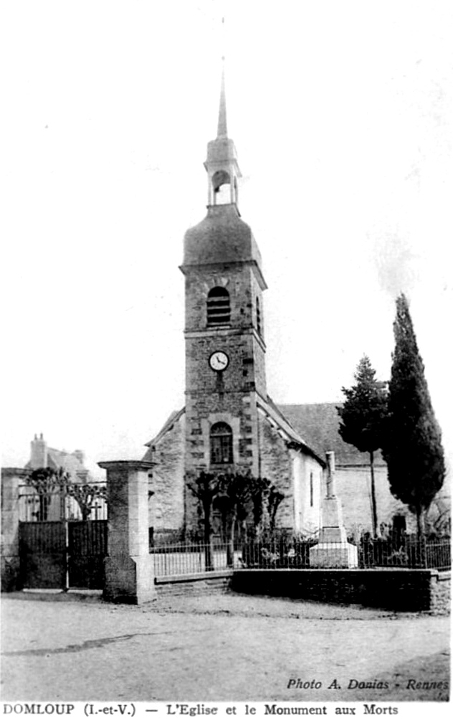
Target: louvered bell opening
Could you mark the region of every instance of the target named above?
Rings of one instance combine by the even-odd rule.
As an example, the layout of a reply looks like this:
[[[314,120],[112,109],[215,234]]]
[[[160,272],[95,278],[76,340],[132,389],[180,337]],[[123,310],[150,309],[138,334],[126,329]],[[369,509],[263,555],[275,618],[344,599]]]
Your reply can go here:
[[[209,292],[207,300],[207,320],[208,326],[223,324],[228,324],[231,318],[230,299],[228,291],[223,288],[215,288]]]

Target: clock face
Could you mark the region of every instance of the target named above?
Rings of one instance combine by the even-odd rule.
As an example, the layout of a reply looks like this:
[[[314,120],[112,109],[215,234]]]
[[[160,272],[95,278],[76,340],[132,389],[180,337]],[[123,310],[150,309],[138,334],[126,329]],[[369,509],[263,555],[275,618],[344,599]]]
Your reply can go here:
[[[210,356],[209,361],[210,367],[215,371],[222,371],[226,369],[229,363],[229,359],[227,354],[222,351],[216,351]]]

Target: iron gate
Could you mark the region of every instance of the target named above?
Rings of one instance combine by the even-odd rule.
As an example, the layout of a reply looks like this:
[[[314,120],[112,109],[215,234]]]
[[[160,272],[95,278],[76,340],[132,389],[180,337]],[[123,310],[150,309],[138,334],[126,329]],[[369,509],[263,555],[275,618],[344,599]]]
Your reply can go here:
[[[19,531],[20,571],[22,587],[34,589],[66,588],[66,531],[65,522],[53,521],[38,521],[34,522],[20,522]]]
[[[107,554],[107,520],[86,520],[82,521],[51,521],[21,522],[19,528],[21,586],[25,588],[40,589],[66,589],[71,588],[102,589],[104,584],[104,559]]]
[[[104,559],[107,554],[107,520],[87,520],[67,522],[68,534],[68,584],[70,588],[102,589],[104,585]]]
[[[20,575],[21,587],[32,589],[102,589],[104,585],[104,559],[107,555],[107,519],[97,517],[107,517],[107,504],[102,498],[88,510],[82,509],[68,494],[67,489],[58,489],[47,494],[37,493],[27,485],[20,493],[21,515],[19,526]]]

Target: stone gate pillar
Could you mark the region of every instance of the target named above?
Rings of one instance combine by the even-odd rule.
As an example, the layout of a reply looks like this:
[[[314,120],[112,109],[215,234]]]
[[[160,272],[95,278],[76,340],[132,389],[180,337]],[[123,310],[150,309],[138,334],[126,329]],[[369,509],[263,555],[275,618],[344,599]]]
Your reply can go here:
[[[1,584],[3,592],[12,591],[20,588],[19,525],[20,514],[19,501],[19,487],[30,474],[29,470],[17,468],[2,468],[1,473]]]
[[[99,463],[100,468],[107,469],[108,520],[108,555],[105,561],[105,575],[104,598],[110,601],[139,604],[155,599],[155,595],[153,555],[149,554],[148,487],[148,476],[155,463],[146,461],[108,461]]]

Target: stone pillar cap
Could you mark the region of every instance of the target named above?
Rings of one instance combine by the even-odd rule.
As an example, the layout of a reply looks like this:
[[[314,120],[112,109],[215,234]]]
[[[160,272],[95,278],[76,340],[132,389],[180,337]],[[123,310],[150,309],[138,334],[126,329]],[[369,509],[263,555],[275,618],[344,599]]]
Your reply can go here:
[[[98,462],[98,466],[104,469],[120,469],[124,468],[142,470],[146,470],[150,469],[158,463],[146,460],[113,460],[111,461],[106,461]]]
[[[31,474],[32,470],[28,468],[16,468],[6,467],[1,469],[1,476],[6,478],[7,477],[16,476],[20,478],[26,478]]]

